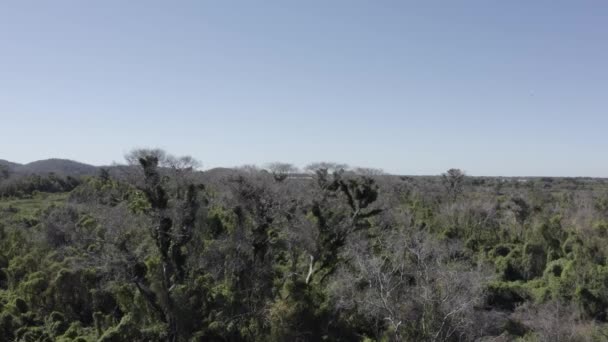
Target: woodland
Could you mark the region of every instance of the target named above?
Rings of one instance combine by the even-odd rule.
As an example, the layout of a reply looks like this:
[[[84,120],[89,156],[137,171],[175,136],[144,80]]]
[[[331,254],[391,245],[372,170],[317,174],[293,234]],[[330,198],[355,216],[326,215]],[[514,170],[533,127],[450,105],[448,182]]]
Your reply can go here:
[[[453,168],[438,176],[401,176],[334,163],[313,163],[301,171],[286,163],[200,171],[199,163],[191,157],[176,157],[157,149],[139,149],[127,154],[125,164],[89,169],[87,174],[17,172],[8,164],[0,166],[0,341],[102,341],[531,341],[608,341],[608,180],[595,178],[473,177]]]

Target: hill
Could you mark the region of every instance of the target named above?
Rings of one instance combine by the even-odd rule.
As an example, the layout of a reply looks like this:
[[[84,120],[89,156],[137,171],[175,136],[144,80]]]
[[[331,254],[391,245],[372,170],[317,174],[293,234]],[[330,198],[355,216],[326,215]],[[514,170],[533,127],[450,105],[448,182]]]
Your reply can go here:
[[[58,159],[54,158],[50,159],[36,161],[23,165],[17,168],[17,172],[26,173],[34,173],[41,174],[54,172],[52,173],[75,176],[89,175],[93,175],[97,173],[98,167],[66,159]]]
[[[14,170],[19,167],[23,165],[16,163],[1,159],[0,160],[0,166],[5,166],[9,168],[10,171]]]
[[[0,164],[4,162],[16,173],[27,174],[43,174],[54,173],[69,176],[95,175],[99,169],[95,166],[65,159],[51,158],[53,159],[49,159],[36,161],[23,165],[6,161],[0,161]]]

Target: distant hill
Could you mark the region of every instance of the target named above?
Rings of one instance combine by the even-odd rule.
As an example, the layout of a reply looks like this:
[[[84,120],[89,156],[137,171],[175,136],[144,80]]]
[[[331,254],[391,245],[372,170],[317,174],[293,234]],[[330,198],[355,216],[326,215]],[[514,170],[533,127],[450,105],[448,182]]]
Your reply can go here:
[[[4,160],[0,160],[0,165],[8,166],[11,172],[19,174],[42,174],[55,173],[59,175],[72,176],[95,175],[98,171],[98,167],[66,159],[61,159],[54,158],[50,159],[36,161],[26,164],[20,164],[11,162]]]
[[[47,159],[29,163],[21,166],[17,170],[18,172],[25,173],[34,173],[41,174],[54,172],[54,173],[73,176],[92,175],[96,174],[98,171],[98,167],[66,159]]]
[[[1,159],[0,160],[0,166],[5,166],[9,168],[9,170],[13,171],[14,170],[17,168],[23,166],[20,164],[16,163]]]

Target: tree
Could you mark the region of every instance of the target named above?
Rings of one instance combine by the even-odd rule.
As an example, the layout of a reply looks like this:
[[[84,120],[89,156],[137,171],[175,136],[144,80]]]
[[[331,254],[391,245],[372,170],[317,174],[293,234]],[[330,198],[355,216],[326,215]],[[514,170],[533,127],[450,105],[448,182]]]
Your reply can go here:
[[[303,231],[295,233],[300,235],[301,243],[290,247],[290,260],[285,268],[284,283],[270,309],[271,340],[275,341],[294,340],[309,341],[342,339],[351,340],[355,338],[353,333],[343,330],[341,322],[332,316],[331,306],[325,291],[328,283],[340,265],[349,263],[341,257],[348,240],[359,233],[365,236],[365,231],[371,228],[371,219],[381,213],[381,209],[373,207],[378,195],[378,188],[372,178],[345,176],[340,171],[330,175],[325,168],[317,171],[316,182],[317,186],[310,201],[303,212],[307,223],[302,226]],[[311,240],[301,239],[308,234]],[[298,223],[295,219],[290,225]]]
[[[271,172],[274,178],[277,182],[281,182],[287,178],[291,174],[298,172],[298,168],[291,164],[278,162],[274,162],[267,165],[267,169]]]
[[[459,169],[451,168],[446,173],[442,174],[442,182],[447,191],[448,197],[452,200],[454,200],[461,195],[463,191],[463,187],[464,183],[465,173]]]
[[[376,216],[383,211],[377,208],[373,209],[368,207],[375,202],[378,196],[378,187],[372,178],[363,176],[364,177],[345,179],[339,171],[335,173],[330,177],[325,169],[317,171],[317,181],[321,191],[321,196],[313,201],[312,208],[312,214],[315,218],[318,231],[317,249],[316,253],[310,255],[310,266],[305,282],[309,285],[317,274],[321,274],[318,281],[322,282],[326,277],[335,271],[340,261],[339,256],[341,249],[345,244],[348,236],[356,232],[370,227],[369,218]],[[344,200],[348,206],[343,210],[339,210],[341,206],[335,202]]]
[[[187,170],[189,171],[196,170],[201,167],[201,162],[190,156],[174,156],[159,148],[135,148],[125,155],[125,159],[129,165],[139,166],[141,158],[153,157],[157,159],[159,168],[170,168],[176,170]]]
[[[159,160],[157,155],[148,155],[140,158],[139,161],[144,173],[144,184],[141,188],[150,204],[148,215],[152,221],[151,231],[160,257],[162,269],[162,279],[159,294],[154,293],[149,287],[145,278],[145,268],[144,264],[134,265],[134,277],[136,286],[149,303],[155,308],[160,315],[162,321],[167,324],[167,341],[172,342],[178,341],[179,335],[177,313],[177,309],[173,292],[177,285],[182,284],[186,275],[185,264],[185,257],[183,248],[191,239],[199,205],[197,196],[202,187],[191,183],[186,185],[186,190],[176,189],[171,194],[159,171]]]
[[[386,174],[382,169],[374,168],[361,167],[357,167],[352,170],[357,175],[372,177],[384,175]]]
[[[404,233],[396,230],[382,232],[378,237],[376,248],[372,249],[364,242],[346,251],[352,266],[340,268],[338,279],[332,294],[336,299],[340,308],[344,310],[355,310],[368,321],[361,325],[381,327],[375,333],[378,340],[403,341],[472,341],[483,334],[483,330],[475,326],[478,320],[474,307],[483,301],[483,287],[487,277],[467,264],[453,258],[452,255],[460,252],[458,247],[435,241],[425,232]]]
[[[253,164],[245,164],[234,168],[237,170],[244,173],[249,174],[255,174],[260,172],[261,170],[257,165]]]
[[[164,150],[157,148],[137,148],[132,150],[125,155],[125,159],[128,165],[140,166],[140,160],[143,158],[154,157],[157,161],[157,165],[164,166],[167,159],[167,154]]]
[[[305,171],[309,173],[313,173],[313,174],[320,170],[325,170],[329,173],[332,174],[335,172],[343,171],[348,169],[348,165],[346,164],[330,162],[315,162],[308,165],[304,168]]]
[[[201,167],[201,163],[197,160],[190,156],[184,156],[178,157],[171,155],[166,155],[164,165],[173,169],[183,171],[183,170],[190,171],[196,170]]]

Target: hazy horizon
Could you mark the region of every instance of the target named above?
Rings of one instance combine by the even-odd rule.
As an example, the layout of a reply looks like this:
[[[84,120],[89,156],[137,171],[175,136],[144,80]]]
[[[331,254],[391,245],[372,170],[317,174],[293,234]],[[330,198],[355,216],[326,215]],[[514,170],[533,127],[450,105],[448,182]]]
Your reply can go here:
[[[596,176],[570,176],[548,175],[499,175],[473,174],[464,169],[460,169],[466,176],[495,178],[540,178],[544,177],[557,178],[589,178],[604,179],[608,177]],[[100,164],[89,163],[73,159],[58,157],[52,157],[23,162],[12,160],[8,160],[0,156],[0,160],[16,163],[20,165],[26,165],[30,163],[55,159],[60,160],[68,160],[98,167],[110,167],[120,165],[128,165],[124,159],[115,160],[110,163]],[[384,174],[396,176],[419,176],[423,177],[428,176],[440,176],[446,172],[447,169],[435,174],[411,173],[394,173],[381,168],[368,165],[354,165],[346,164],[348,170],[365,169],[384,172]],[[267,169],[271,164],[276,162],[281,163],[282,161],[269,162],[249,164],[229,165],[221,165],[209,166],[201,163],[199,170],[206,171],[218,168],[236,169],[242,167],[254,166],[260,169]],[[300,165],[292,164],[300,172],[306,172],[306,166],[318,162],[327,162],[345,165],[340,160],[325,160],[312,162]]]
[[[0,114],[0,158],[21,163],[50,158],[65,158],[99,166],[123,161],[122,156],[134,147],[160,147],[175,155],[188,154],[202,161],[204,169],[281,161],[301,166],[314,161],[334,161],[356,166],[380,168],[392,174],[435,175],[455,167],[477,176],[566,176],[605,177],[608,173],[607,149],[608,59],[608,3],[596,1],[481,2],[469,1],[444,3],[347,1],[292,3],[269,1],[262,5],[241,1],[227,3],[188,1],[178,3],[133,1],[80,2],[63,0],[51,2],[9,2],[0,4]]]

